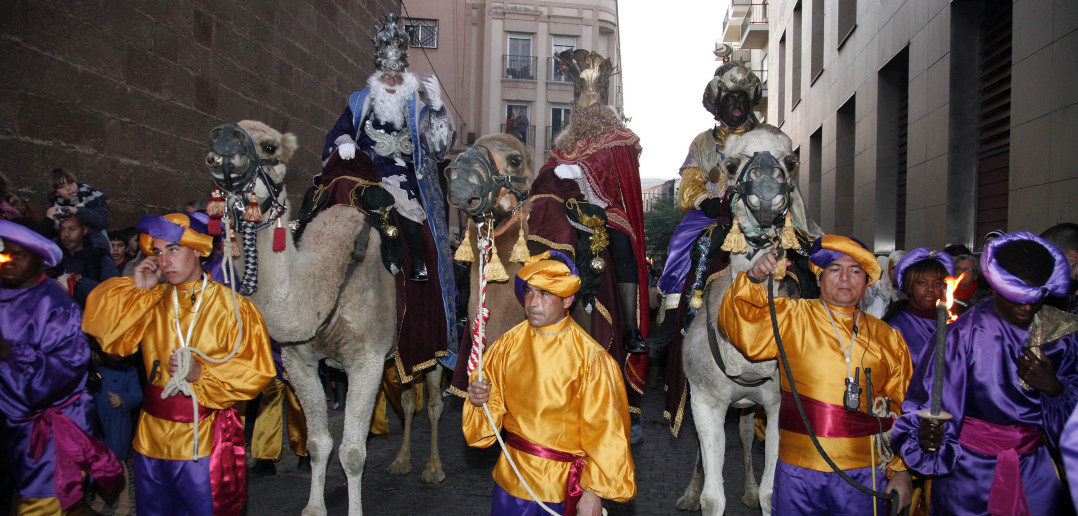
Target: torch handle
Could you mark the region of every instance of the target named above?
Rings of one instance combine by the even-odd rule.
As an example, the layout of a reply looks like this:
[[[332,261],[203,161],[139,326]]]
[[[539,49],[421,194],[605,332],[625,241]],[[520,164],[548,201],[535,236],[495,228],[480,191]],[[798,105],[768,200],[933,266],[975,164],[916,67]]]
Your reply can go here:
[[[936,304],[937,314],[935,340],[935,349],[933,383],[930,412],[931,416],[939,416],[941,411],[945,355],[947,308],[941,304]]]

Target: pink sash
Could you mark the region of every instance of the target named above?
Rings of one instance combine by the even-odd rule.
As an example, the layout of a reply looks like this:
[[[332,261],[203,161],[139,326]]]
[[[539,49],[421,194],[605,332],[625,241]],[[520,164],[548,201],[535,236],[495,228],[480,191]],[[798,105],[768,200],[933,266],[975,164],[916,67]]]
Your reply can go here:
[[[1030,512],[1021,477],[1019,457],[1031,452],[1040,446],[1042,433],[1034,427],[1022,424],[1010,425],[1000,425],[965,416],[959,442],[963,446],[979,454],[996,457],[997,463],[990,491],[987,509],[991,515],[1006,515],[1029,516]]]
[[[215,514],[227,515],[232,514],[241,514],[246,498],[246,466],[245,443],[243,428],[235,408],[230,408],[216,411],[216,415],[213,425],[213,446],[210,456],[210,478],[215,510]],[[185,396],[172,396],[165,399],[160,398],[163,388],[149,383],[145,390],[143,409],[150,415],[158,418],[181,423],[193,423],[190,399]],[[199,420],[203,420],[215,411],[200,405],[198,410]]]
[[[72,421],[62,409],[74,402],[83,393],[79,390],[61,405],[49,408],[22,421],[32,421],[30,440],[30,455],[36,462],[46,451],[51,433],[55,448],[54,487],[62,510],[66,510],[83,500],[83,470],[95,479],[106,491],[110,491],[123,476],[123,469],[116,457],[103,442],[89,435]]]
[[[564,516],[575,516],[577,503],[584,492],[580,485],[580,480],[585,461],[585,457],[535,444],[511,432],[507,432],[505,443],[509,446],[522,452],[538,457],[561,462],[567,462],[571,463],[566,484],[566,490],[563,513]]]
[[[843,407],[800,396],[803,408],[817,436],[828,438],[853,438],[873,435],[890,430],[894,421],[889,417],[878,418],[861,412],[849,412]],[[779,418],[779,427],[784,430],[806,435],[808,434],[797,408],[791,392],[783,390]]]

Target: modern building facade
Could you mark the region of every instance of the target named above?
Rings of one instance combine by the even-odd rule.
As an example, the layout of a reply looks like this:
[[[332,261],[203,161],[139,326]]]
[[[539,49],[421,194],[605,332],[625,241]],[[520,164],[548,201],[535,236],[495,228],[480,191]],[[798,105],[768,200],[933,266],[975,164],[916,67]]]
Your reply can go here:
[[[1072,165],[1078,157],[1078,88],[1078,3],[1066,0],[774,0],[734,0],[722,39],[765,52],[770,98],[766,120],[790,135],[801,156],[800,182],[812,214],[827,231],[856,236],[880,252],[925,245],[938,248],[955,242],[979,249],[981,237],[992,228],[1038,232],[1061,221],[1078,221],[1078,170]]]

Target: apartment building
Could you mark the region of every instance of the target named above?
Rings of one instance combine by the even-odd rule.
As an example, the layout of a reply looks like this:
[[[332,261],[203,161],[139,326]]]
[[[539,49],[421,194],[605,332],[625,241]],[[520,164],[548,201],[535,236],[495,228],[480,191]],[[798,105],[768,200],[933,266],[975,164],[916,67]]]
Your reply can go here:
[[[979,248],[982,235],[992,229],[1040,231],[1061,221],[1078,221],[1078,144],[1078,90],[1073,87],[1078,77],[1078,2],[1067,0],[734,0],[723,28],[723,39],[764,54],[770,93],[766,120],[791,136],[801,156],[800,183],[811,213],[827,231],[856,236],[880,252],[925,245],[936,247],[957,243]]]

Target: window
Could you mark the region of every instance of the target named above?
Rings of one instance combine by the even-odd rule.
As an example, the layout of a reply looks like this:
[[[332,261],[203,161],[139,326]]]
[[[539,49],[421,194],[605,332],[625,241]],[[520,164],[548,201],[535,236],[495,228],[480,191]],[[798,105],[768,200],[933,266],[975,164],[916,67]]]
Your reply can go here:
[[[791,70],[792,74],[791,87],[791,109],[797,106],[801,98],[802,56],[802,13],[801,4],[799,1],[794,7],[790,30],[791,44]]]
[[[551,108],[551,114],[550,118],[551,124],[548,128],[547,135],[548,147],[553,149],[555,139],[566,126],[568,126],[571,113],[570,107],[565,106],[556,106]]]
[[[837,45],[840,49],[848,37],[852,32],[856,26],[857,0],[838,0],[838,41]]]
[[[785,105],[786,87],[785,83],[786,61],[786,54],[787,46],[785,32],[781,37],[779,43],[778,68],[778,72],[777,76],[778,80],[778,100],[776,121],[779,128],[783,124],[785,115]]]
[[[505,71],[504,78],[530,80],[535,80],[535,67],[536,59],[532,53],[532,34],[510,33],[508,36],[508,46],[509,52],[505,57]]]
[[[824,25],[825,17],[824,0],[813,0],[811,16],[811,32],[810,69],[810,85],[823,73],[824,50]]]
[[[515,136],[526,145],[530,145],[533,141],[533,127],[530,121],[530,106],[522,104],[506,104],[506,122],[503,126],[503,132]]]
[[[434,19],[404,18],[403,21],[404,30],[410,36],[410,46],[414,48],[437,48],[438,25],[438,21]]]
[[[567,72],[567,66],[558,59],[557,55],[562,52],[576,49],[576,36],[566,36],[552,35],[552,56],[550,62],[550,81],[555,82],[571,82]]]

